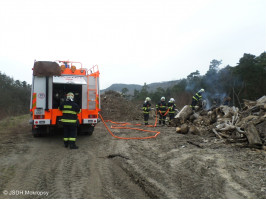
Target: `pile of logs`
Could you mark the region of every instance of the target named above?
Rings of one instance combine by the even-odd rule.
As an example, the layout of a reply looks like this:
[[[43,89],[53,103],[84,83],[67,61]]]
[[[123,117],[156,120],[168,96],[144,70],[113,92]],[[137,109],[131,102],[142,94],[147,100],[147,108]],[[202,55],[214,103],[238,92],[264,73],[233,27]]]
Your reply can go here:
[[[171,124],[176,127],[176,132],[185,134],[188,133],[204,135],[204,134],[209,133],[215,134],[215,136],[221,139],[231,142],[242,142],[247,143],[249,147],[259,148],[263,148],[263,146],[266,146],[266,96],[264,96],[259,99],[255,101],[244,100],[244,108],[240,111],[237,107],[221,106],[213,108],[209,110],[200,110],[192,111],[191,107],[187,105],[177,114]]]

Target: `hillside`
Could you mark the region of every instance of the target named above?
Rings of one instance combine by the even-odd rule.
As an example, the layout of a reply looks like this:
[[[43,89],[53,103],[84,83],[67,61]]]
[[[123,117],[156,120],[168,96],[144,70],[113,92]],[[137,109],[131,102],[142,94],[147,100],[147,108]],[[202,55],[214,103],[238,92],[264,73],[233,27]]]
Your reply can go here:
[[[103,90],[101,90],[101,93],[108,91],[112,91],[121,92],[121,91],[123,88],[127,88],[128,90],[127,94],[132,95],[134,94],[134,90],[141,90],[142,86],[143,85],[133,84],[128,84],[117,83],[113,84],[109,87]],[[173,81],[159,82],[147,84],[148,88],[148,92],[152,92],[156,91],[156,89],[160,87],[164,89],[170,88],[179,83],[181,81],[179,80],[175,80]]]
[[[109,87],[105,89],[101,90],[101,94],[102,93],[109,91],[111,91],[122,92],[120,91],[124,88],[127,88],[128,90],[128,94],[129,94],[133,95],[134,93],[135,88],[136,90],[140,90],[142,86],[141,85],[133,84],[128,84],[116,83],[114,84],[113,84]]]

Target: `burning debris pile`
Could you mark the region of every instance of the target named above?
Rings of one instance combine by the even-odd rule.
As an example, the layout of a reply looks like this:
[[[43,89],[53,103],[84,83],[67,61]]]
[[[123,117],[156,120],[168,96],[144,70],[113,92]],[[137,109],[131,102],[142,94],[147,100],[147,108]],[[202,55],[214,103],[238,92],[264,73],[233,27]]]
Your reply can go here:
[[[223,106],[216,107],[209,110],[200,110],[193,112],[190,106],[185,106],[175,117],[172,124],[177,127],[176,132],[185,134],[188,133],[203,135],[207,133],[215,134],[219,139],[225,140],[229,142],[242,143],[246,143],[250,147],[259,148],[263,148],[263,146],[266,146],[266,96],[264,96],[256,101],[243,100],[245,105],[242,111],[235,107]]]
[[[124,98],[120,93],[113,91],[108,91],[101,95],[101,113],[104,119],[107,119],[115,121],[122,121],[122,122],[126,121],[139,120],[143,118],[143,114],[141,109],[135,105],[130,101]]]

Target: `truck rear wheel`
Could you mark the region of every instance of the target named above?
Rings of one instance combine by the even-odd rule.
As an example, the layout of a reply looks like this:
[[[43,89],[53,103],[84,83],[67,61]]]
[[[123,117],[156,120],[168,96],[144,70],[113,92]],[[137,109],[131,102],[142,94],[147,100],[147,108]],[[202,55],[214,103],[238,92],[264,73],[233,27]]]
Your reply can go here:
[[[35,126],[32,126],[32,133],[34,137],[39,137],[43,136],[46,132],[46,127],[37,126],[33,127]]]
[[[40,137],[40,135],[39,131],[36,127],[32,126],[32,133],[33,137]]]
[[[80,125],[78,131],[79,134],[88,135],[89,135],[89,136],[93,134],[94,128],[94,126],[90,125]]]

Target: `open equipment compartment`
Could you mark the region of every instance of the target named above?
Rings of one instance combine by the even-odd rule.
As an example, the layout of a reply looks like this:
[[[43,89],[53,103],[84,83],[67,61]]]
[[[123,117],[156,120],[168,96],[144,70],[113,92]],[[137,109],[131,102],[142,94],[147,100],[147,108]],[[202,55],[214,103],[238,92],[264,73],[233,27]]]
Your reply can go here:
[[[77,84],[70,85],[57,83],[53,83],[53,94],[52,107],[53,109],[57,109],[60,105],[61,103],[65,101],[66,97],[66,95],[68,92],[72,92],[75,96],[74,97],[74,102],[78,104],[80,107],[81,109],[82,103],[82,85],[75,85]]]

